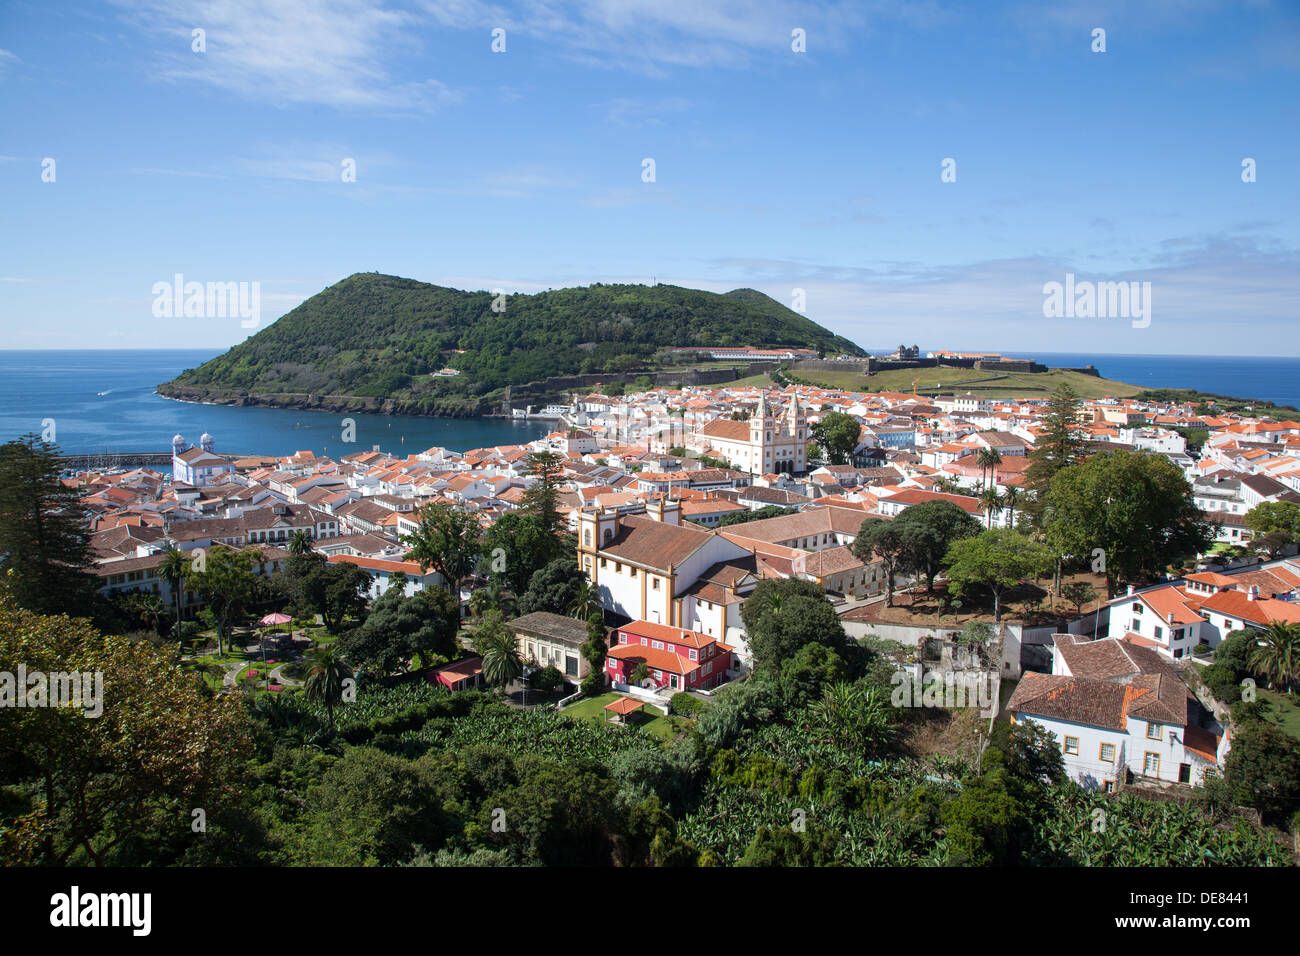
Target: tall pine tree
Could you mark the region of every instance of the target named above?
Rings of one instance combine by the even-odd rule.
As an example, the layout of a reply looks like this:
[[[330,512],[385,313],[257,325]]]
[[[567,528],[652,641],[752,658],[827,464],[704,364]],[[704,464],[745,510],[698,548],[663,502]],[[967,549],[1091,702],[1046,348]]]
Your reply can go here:
[[[32,433],[0,445],[0,572],[4,572],[15,601],[23,608],[41,614],[90,615],[95,594],[94,580],[85,570],[90,563],[88,523],[77,491],[62,484],[57,447]]]

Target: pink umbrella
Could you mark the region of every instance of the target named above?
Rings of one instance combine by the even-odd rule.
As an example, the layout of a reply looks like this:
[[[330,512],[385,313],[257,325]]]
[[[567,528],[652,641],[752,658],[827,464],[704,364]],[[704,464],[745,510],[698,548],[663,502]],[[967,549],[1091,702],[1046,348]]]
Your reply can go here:
[[[281,613],[273,613],[267,615],[260,619],[259,624],[266,626],[274,626],[284,624],[291,622],[292,618],[288,615]]]

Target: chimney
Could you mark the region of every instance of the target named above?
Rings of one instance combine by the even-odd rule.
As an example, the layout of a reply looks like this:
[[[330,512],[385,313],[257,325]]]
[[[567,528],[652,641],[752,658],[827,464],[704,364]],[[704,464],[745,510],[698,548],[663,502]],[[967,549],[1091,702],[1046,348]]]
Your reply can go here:
[[[1248,600],[1253,601],[1258,600],[1259,591],[1258,586],[1253,585],[1249,588],[1248,595]]]
[[[1135,590],[1134,585],[1130,584],[1127,589],[1127,594],[1130,596],[1134,594]]]
[[[1172,626],[1175,622],[1175,615],[1172,611],[1167,614],[1167,623]]]

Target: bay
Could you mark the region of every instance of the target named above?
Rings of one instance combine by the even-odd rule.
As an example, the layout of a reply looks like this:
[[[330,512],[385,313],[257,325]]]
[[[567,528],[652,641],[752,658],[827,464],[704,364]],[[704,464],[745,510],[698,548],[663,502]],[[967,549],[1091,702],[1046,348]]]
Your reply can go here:
[[[64,452],[82,454],[168,452],[174,434],[181,434],[194,445],[205,431],[213,436],[217,453],[286,455],[302,449],[335,457],[379,445],[383,451],[403,455],[438,445],[457,451],[531,441],[547,433],[555,423],[514,421],[494,418],[454,419],[333,413],[271,408],[218,406],[172,401],[154,393],[157,385],[222,353],[217,350],[0,350],[0,442],[31,432],[41,434],[52,419],[55,441]],[[355,444],[342,443],[343,417],[355,419]]]

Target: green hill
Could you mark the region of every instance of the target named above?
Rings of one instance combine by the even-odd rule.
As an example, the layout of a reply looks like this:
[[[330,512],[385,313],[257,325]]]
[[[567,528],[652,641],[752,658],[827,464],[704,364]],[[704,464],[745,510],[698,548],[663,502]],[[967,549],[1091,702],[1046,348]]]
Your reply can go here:
[[[667,285],[596,285],[505,297],[504,310],[493,311],[493,293],[463,291],[376,273],[358,273],[322,291],[230,351],[158,387],[161,394],[185,397],[308,395],[398,400],[405,407],[442,408],[450,401],[475,402],[502,388],[560,375],[599,373],[631,378],[640,373],[666,370],[675,361],[660,351],[670,346],[795,346],[863,356],[862,348],[750,288],[719,294]],[[431,374],[445,367],[459,369],[460,376],[436,379]]]

